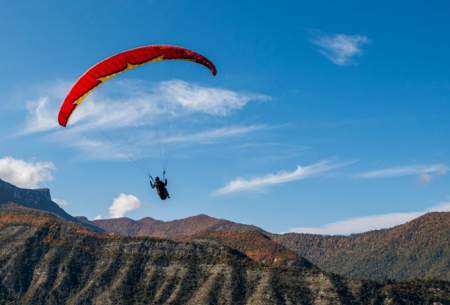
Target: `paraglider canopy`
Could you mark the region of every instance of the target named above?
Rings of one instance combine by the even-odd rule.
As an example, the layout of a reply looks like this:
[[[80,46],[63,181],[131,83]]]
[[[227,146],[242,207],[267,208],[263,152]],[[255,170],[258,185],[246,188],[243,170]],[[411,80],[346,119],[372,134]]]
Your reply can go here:
[[[151,45],[136,48],[119,53],[96,64],[85,72],[75,83],[65,98],[60,108],[58,116],[58,121],[61,126],[66,127],[72,114],[77,107],[95,88],[118,74],[130,69],[152,62],[166,60],[173,60],[178,59],[191,61],[202,65],[208,68],[214,76],[218,72],[213,63],[205,57],[191,50],[180,47],[167,45]]]

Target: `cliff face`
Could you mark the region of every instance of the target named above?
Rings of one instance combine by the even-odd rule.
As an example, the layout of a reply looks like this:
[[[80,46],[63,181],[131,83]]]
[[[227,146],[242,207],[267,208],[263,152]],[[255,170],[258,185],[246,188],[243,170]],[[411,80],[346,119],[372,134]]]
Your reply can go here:
[[[28,208],[40,210],[52,213],[67,220],[76,221],[76,219],[71,216],[62,209],[54,202],[52,201],[49,189],[23,189],[15,186],[4,181],[0,179],[0,206],[10,203],[15,203],[23,206]]]
[[[19,188],[0,179],[0,205],[10,203],[12,202],[20,204],[30,208],[39,209],[45,210],[56,214],[60,214],[70,218],[70,216],[61,209],[56,203],[52,202],[49,189],[35,189],[35,190]]]
[[[12,204],[15,208],[20,207],[51,213],[66,220],[78,223],[81,223],[79,220],[73,217],[62,209],[56,203],[52,201],[49,189],[25,189],[17,187],[0,179],[0,209],[10,208]],[[102,230],[89,223],[83,223],[87,227],[94,230],[100,231]]]
[[[382,280],[388,278],[398,280],[407,280],[415,278],[426,279],[434,278],[450,281],[450,212],[442,212],[438,213],[430,213],[399,226],[389,229],[375,231],[348,236],[327,236],[291,233],[277,236],[273,236],[273,240],[296,252],[309,260],[324,270],[355,278]]]
[[[361,281],[347,281],[340,277],[325,273],[316,268],[307,266],[269,267],[257,263],[241,253],[222,245],[205,242],[186,243],[146,238],[128,238],[95,233],[72,223],[64,222],[50,215],[32,214],[21,212],[0,212],[0,304],[49,305],[58,304],[115,304],[196,304],[345,304],[449,304],[450,296],[449,284],[444,282],[422,282],[385,285]]]

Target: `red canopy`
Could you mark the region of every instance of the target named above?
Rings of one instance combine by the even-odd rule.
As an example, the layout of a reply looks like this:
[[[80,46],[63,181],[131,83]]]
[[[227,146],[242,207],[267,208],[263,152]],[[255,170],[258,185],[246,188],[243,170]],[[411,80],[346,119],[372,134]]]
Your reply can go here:
[[[66,126],[72,113],[81,102],[98,86],[109,79],[120,73],[144,64],[157,61],[178,59],[191,61],[203,65],[209,69],[213,75],[216,75],[217,71],[213,63],[203,56],[193,51],[181,47],[165,45],[152,45],[137,48],[125,51],[108,58],[96,64],[84,73],[73,86],[69,92],[61,105],[58,117],[59,124],[64,127]]]

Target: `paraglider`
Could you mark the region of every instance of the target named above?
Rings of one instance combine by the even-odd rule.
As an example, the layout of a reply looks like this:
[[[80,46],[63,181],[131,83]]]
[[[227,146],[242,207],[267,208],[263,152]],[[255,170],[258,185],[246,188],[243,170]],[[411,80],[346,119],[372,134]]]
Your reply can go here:
[[[180,47],[167,45],[150,45],[129,50],[119,53],[101,61],[89,69],[77,80],[68,93],[61,106],[58,116],[58,121],[61,126],[66,127],[71,116],[74,111],[92,91],[100,85],[118,74],[145,64],[158,61],[169,60],[185,60],[194,62],[202,65],[208,68],[214,76],[218,72],[213,63],[202,55],[191,50]]]
[[[208,59],[202,55],[191,50],[177,46],[165,45],[150,45],[128,50],[114,55],[99,62],[86,71],[73,85],[61,105],[58,116],[58,122],[62,127],[66,127],[70,118],[75,110],[91,92],[103,83],[121,73],[145,64],[158,61],[169,60],[183,60],[190,61],[205,66],[215,76],[217,72],[215,65]],[[163,171],[163,183],[158,176],[154,180],[150,175],[150,186],[156,190],[161,200],[165,200],[170,197],[166,187],[168,182]]]
[[[170,196],[166,187],[168,183],[166,178],[165,177],[165,171],[163,171],[163,181],[157,176],[154,180],[152,176],[149,176],[150,180],[150,187],[151,185],[152,189],[156,189],[157,192],[161,200],[165,200],[169,198],[170,198]]]

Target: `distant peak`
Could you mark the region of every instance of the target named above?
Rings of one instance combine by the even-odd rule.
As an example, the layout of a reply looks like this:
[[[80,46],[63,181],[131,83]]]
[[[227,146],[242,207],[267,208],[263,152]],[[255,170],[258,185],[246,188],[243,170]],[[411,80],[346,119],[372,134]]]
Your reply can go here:
[[[116,218],[100,219],[94,219],[93,222],[108,222],[112,221],[121,222],[137,222],[137,221],[127,217],[120,217]]]
[[[212,219],[216,220],[217,218],[210,216],[206,214],[200,214],[196,215],[188,218],[193,218],[208,219]]]
[[[157,220],[151,217],[145,217],[143,218],[142,218],[138,221],[160,221],[158,220]]]

